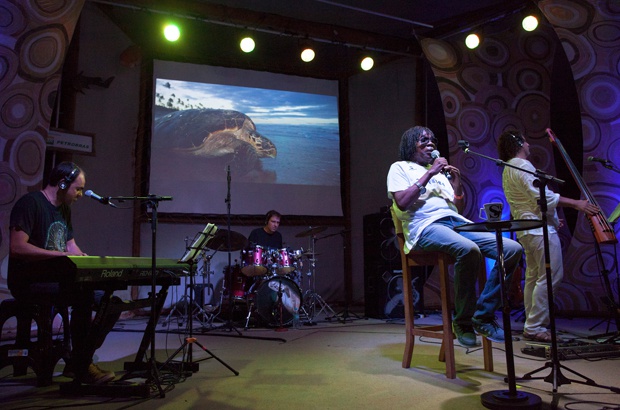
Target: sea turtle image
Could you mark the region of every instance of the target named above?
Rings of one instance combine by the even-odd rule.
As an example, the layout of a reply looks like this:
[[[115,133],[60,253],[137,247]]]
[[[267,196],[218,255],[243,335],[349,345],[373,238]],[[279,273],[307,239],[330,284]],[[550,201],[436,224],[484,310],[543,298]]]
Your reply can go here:
[[[246,115],[238,111],[221,109],[189,109],[169,113],[155,119],[153,134],[152,149],[166,155],[174,154],[186,157],[193,157],[215,161],[219,165],[227,163],[238,176],[243,176],[253,171],[262,172],[262,165],[259,158],[275,158],[277,154],[276,148],[272,141],[258,133],[254,122]]]

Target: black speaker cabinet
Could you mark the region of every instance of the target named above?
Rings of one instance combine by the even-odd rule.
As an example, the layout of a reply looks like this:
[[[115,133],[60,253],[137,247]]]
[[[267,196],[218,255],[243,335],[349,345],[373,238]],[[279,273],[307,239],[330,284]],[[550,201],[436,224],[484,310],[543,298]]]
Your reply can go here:
[[[394,227],[389,210],[373,214],[365,215],[363,223],[364,229],[364,273],[365,315],[372,318],[387,319],[404,317],[404,303],[402,280],[402,268],[400,256],[399,244],[395,234]],[[418,312],[423,312],[423,287],[427,271],[423,268],[412,273],[414,309]]]

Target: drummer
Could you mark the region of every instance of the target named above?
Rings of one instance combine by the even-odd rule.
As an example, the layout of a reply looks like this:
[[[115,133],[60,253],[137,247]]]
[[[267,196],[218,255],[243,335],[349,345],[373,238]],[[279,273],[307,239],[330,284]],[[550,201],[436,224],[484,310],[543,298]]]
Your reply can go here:
[[[278,230],[281,219],[281,214],[274,210],[269,210],[266,215],[263,227],[254,229],[250,234],[248,240],[251,246],[259,245],[264,248],[280,249],[283,248],[283,241],[281,233]]]
[[[263,263],[267,263],[269,249],[281,249],[283,246],[283,241],[281,233],[278,230],[281,219],[281,214],[274,210],[269,210],[265,216],[264,226],[253,230],[250,234],[248,240],[250,248],[249,251],[252,251],[255,246],[259,246],[263,248],[265,253]],[[251,277],[246,280],[245,290],[249,291],[256,279]]]

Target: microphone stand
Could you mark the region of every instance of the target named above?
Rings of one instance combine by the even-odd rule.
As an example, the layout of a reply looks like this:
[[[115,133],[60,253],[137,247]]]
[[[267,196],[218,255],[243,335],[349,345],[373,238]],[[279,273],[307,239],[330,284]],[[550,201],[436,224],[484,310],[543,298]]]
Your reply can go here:
[[[549,326],[551,334],[551,361],[545,363],[543,367],[527,373],[522,377],[515,380],[530,380],[541,379],[552,384],[552,392],[556,393],[559,385],[568,384],[572,382],[607,389],[620,394],[620,389],[612,386],[607,386],[599,385],[591,379],[561,364],[559,359],[556,333],[555,318],[555,311],[552,281],[552,275],[550,265],[550,256],[547,220],[546,186],[549,181],[553,181],[563,185],[564,181],[537,169],[533,172],[513,165],[499,159],[497,159],[469,150],[469,142],[460,140],[458,143],[465,153],[471,153],[493,161],[499,166],[508,166],[530,174],[536,176],[535,186],[539,188],[540,197],[538,202],[540,207],[543,232],[543,237],[545,260],[547,287],[547,293],[550,322]],[[585,380],[576,380],[565,377],[561,372],[562,368],[584,379]],[[551,368],[551,373],[545,377],[533,377],[531,376],[547,368]],[[509,333],[505,343],[512,343]],[[513,360],[510,356],[507,360]],[[512,379],[509,374],[508,380]]]
[[[165,395],[159,377],[159,373],[155,357],[156,353],[155,344],[155,327],[158,320],[159,314],[157,307],[156,288],[157,284],[156,265],[156,245],[158,218],[158,208],[159,202],[173,200],[172,196],[163,196],[149,195],[145,197],[111,197],[108,199],[115,199],[121,202],[128,200],[134,200],[145,201],[146,206],[152,210],[151,223],[152,244],[151,267],[151,290],[150,294],[151,304],[150,320],[145,332],[150,332],[150,355],[147,365],[147,383],[154,383],[157,388],[160,397],[164,399]]]
[[[228,283],[229,287],[228,293],[229,315],[228,320],[222,325],[218,327],[213,327],[208,329],[204,329],[203,332],[207,332],[216,329],[225,329],[235,331],[239,337],[243,335],[234,325],[233,321],[234,307],[232,297],[232,289],[230,288],[232,283],[233,270],[231,264],[231,235],[230,237],[231,229],[231,180],[230,165],[228,165],[226,170],[227,174],[227,195],[224,202],[227,204],[227,239],[228,261],[228,270],[226,271],[224,280]]]

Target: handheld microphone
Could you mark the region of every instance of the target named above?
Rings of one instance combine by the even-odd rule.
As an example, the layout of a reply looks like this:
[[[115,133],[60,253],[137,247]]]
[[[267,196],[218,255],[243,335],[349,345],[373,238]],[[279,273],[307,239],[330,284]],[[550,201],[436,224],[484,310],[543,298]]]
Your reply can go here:
[[[607,165],[612,162],[611,161],[595,157],[591,156],[590,156],[586,159],[589,161],[594,162],[598,162],[604,164],[602,165]]]
[[[102,204],[107,205],[109,205],[116,208],[116,205],[110,202],[109,197],[105,198],[106,197],[102,197],[95,193],[91,190],[84,191],[84,195],[93,199],[96,200]]]
[[[440,157],[441,156],[439,151],[437,150],[433,150],[431,153],[432,158],[436,159]],[[445,175],[448,180],[450,180],[452,177],[450,173],[446,170],[442,170],[441,172]]]

